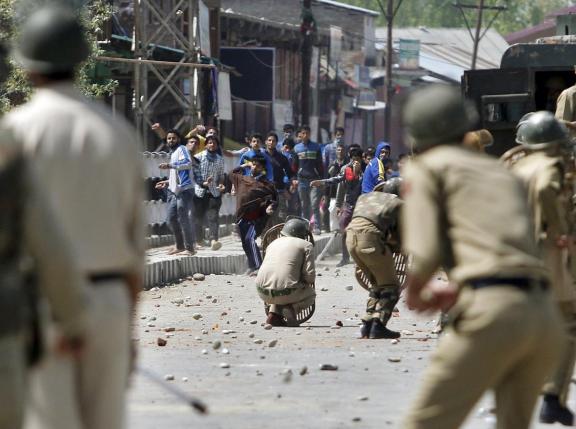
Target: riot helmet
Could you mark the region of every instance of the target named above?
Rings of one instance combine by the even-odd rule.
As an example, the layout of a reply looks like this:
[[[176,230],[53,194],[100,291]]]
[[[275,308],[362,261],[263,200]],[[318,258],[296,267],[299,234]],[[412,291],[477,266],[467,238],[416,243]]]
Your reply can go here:
[[[16,60],[21,63],[26,70],[45,75],[73,71],[76,66],[87,59],[90,51],[84,29],[79,20],[72,10],[59,6],[48,6],[33,13],[24,24],[21,32],[16,42],[15,51]]]
[[[400,188],[403,181],[401,177],[395,177],[380,183],[374,187],[374,192],[381,192],[385,193],[394,194],[398,196],[400,195]]]
[[[518,123],[517,128],[516,143],[526,146],[533,150],[541,150],[562,145],[567,147],[570,143],[570,139],[568,130],[551,112],[545,111],[540,111],[525,115]]]
[[[281,236],[294,237],[304,239],[308,236],[309,230],[309,223],[306,219],[293,217],[295,218],[289,218],[285,223],[281,232]]]
[[[412,146],[415,151],[422,151],[434,146],[447,143],[459,143],[465,133],[474,129],[479,119],[478,112],[471,102],[464,99],[458,90],[447,85],[438,84],[428,86],[422,89],[416,90],[409,98],[403,110],[403,120]]]

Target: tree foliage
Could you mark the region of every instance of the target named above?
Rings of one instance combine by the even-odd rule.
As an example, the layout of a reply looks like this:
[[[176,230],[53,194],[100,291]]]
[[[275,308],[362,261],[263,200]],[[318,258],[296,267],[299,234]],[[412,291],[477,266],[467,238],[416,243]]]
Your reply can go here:
[[[104,81],[94,82],[90,79],[91,71],[96,65],[95,57],[100,54],[98,42],[105,24],[110,18],[112,10],[108,1],[102,0],[0,0],[0,42],[9,47],[12,43],[17,34],[18,29],[27,16],[43,4],[51,2],[63,3],[75,9],[81,18],[87,31],[87,36],[92,48],[90,58],[78,68],[78,85],[85,94],[92,97],[100,97],[111,94],[117,85],[116,81],[109,79]],[[5,82],[0,85],[0,112],[6,111],[13,107],[27,100],[32,91],[25,74],[16,62],[11,61],[11,69]]]
[[[495,29],[504,35],[535,25],[543,21],[547,14],[563,7],[574,5],[575,1],[565,0],[486,0],[484,4],[492,6],[505,6],[509,9],[499,14],[493,25]],[[416,26],[437,27],[464,27],[465,23],[462,15],[458,9],[453,6],[456,0],[403,0],[398,10],[395,25],[399,27],[412,27]],[[341,2],[380,11],[379,1],[385,10],[387,0],[339,0]],[[466,13],[469,21],[475,22],[477,11],[471,10]],[[491,11],[485,11],[485,23],[491,19],[495,12]],[[386,22],[382,13],[378,21],[378,26],[384,26]],[[460,3],[477,4],[478,0],[465,0]],[[394,0],[394,5],[398,4],[400,0]]]

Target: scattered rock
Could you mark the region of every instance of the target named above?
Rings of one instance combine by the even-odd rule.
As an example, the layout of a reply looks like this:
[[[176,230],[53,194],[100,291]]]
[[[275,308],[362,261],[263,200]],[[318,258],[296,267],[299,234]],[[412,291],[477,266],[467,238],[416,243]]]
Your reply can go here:
[[[359,401],[366,401],[370,398],[367,396],[361,396],[356,399]]]
[[[290,383],[292,379],[292,376],[293,374],[291,369],[287,369],[282,372],[283,378],[283,382],[286,383]]]
[[[268,343],[268,347],[272,348],[276,346],[278,341],[276,340],[272,340]]]
[[[182,377],[182,382],[188,382],[188,377]]]
[[[256,324],[259,322],[257,320],[252,320],[248,323],[255,325],[253,324]]]
[[[335,326],[343,327],[343,322],[341,321],[337,321],[335,324]]]
[[[263,342],[263,340],[259,339],[257,339],[253,341],[255,345],[256,344],[262,344]]]
[[[331,269],[328,267],[324,267],[324,271],[328,271]]]
[[[394,363],[402,362],[400,361],[403,360],[399,357],[388,357],[388,361]]]
[[[324,287],[319,290],[326,292],[324,291],[328,291],[328,289]]]
[[[222,311],[221,316],[226,316],[229,314],[227,312],[223,312]]]
[[[211,301],[213,303],[217,303],[219,301],[215,298]]]
[[[157,345],[161,347],[163,347],[167,345],[167,340],[164,339],[160,337],[158,337],[157,340]]]
[[[147,326],[150,327],[155,327],[156,325],[152,323],[148,323]]]
[[[362,419],[359,417],[355,417],[351,420],[354,422],[361,422]]]
[[[208,354],[208,350],[204,349],[203,350],[202,348],[201,353],[204,355]]]
[[[154,316],[153,316],[149,318],[149,321],[155,321],[158,319]]]
[[[320,370],[327,371],[336,371],[338,370],[338,366],[337,365],[327,364],[321,364],[320,366]]]
[[[273,326],[270,324],[265,324],[264,327],[265,330],[271,330]]]
[[[167,381],[173,381],[175,379],[174,375],[170,374],[168,374],[164,376],[164,379]]]
[[[219,364],[220,368],[225,369],[230,368],[230,364],[226,363],[227,362],[223,362]]]
[[[223,354],[229,354],[230,352],[227,348],[223,348],[220,353]]]
[[[174,304],[179,305],[184,304],[184,299],[180,298],[178,299],[176,299],[171,302]]]
[[[349,357],[355,357],[355,353],[352,351],[349,352]]]
[[[202,318],[203,317],[202,314],[198,313],[194,313],[192,316],[192,317],[194,320],[198,320]]]
[[[175,328],[173,327],[168,327],[164,328],[164,331],[167,332],[174,332],[175,330]]]
[[[249,333],[248,336],[250,338],[254,338],[255,336],[255,334],[253,333]]]
[[[408,330],[402,330],[401,333],[401,335],[408,336],[414,335],[414,333],[412,331]]]
[[[305,366],[301,368],[299,372],[300,376],[305,376],[303,375],[307,374],[308,370],[307,366]]]
[[[391,345],[392,344],[394,345],[399,343],[399,340],[397,339],[392,339],[391,341]]]
[[[212,348],[215,350],[218,350],[221,346],[221,342],[217,340],[212,344]]]
[[[192,276],[194,281],[204,281],[205,279],[205,275],[201,273],[196,273]]]
[[[245,318],[244,320],[244,317],[239,317],[239,322],[244,322]]]
[[[207,335],[208,333],[209,332],[205,329],[203,329],[202,332],[202,334]]]
[[[347,286],[344,288],[348,291],[352,291],[353,290],[353,286]]]
[[[263,374],[260,370],[256,370],[256,375],[258,376],[262,376]]]

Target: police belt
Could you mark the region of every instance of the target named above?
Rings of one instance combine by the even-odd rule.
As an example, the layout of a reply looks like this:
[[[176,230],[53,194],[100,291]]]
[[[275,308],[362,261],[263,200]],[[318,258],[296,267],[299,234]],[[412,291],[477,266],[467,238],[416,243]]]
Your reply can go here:
[[[126,277],[126,272],[102,272],[100,273],[93,273],[88,275],[88,278],[91,283],[95,284],[107,282],[115,281],[119,280],[124,281]]]
[[[259,286],[257,286],[257,291],[261,294],[268,296],[273,297],[287,296],[292,294],[296,289],[295,288],[283,289],[266,289]]]
[[[467,283],[475,290],[490,287],[513,287],[521,290],[527,292],[536,290],[540,290],[544,291],[548,289],[548,281],[543,279],[537,279],[526,277],[488,277],[468,281]]]

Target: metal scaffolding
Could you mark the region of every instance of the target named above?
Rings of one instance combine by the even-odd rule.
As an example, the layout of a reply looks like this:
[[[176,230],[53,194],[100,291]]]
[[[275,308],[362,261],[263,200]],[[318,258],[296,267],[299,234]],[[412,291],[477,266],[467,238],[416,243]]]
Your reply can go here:
[[[186,124],[193,124],[200,116],[199,72],[197,67],[190,67],[194,64],[199,63],[200,57],[197,34],[198,30],[198,0],[134,0],[134,52],[136,61],[134,65],[134,102],[136,125],[140,135],[146,136],[154,122],[153,117],[158,110],[169,108],[178,118],[170,127],[180,128]],[[178,61],[155,61],[154,51],[159,48],[183,55]]]

